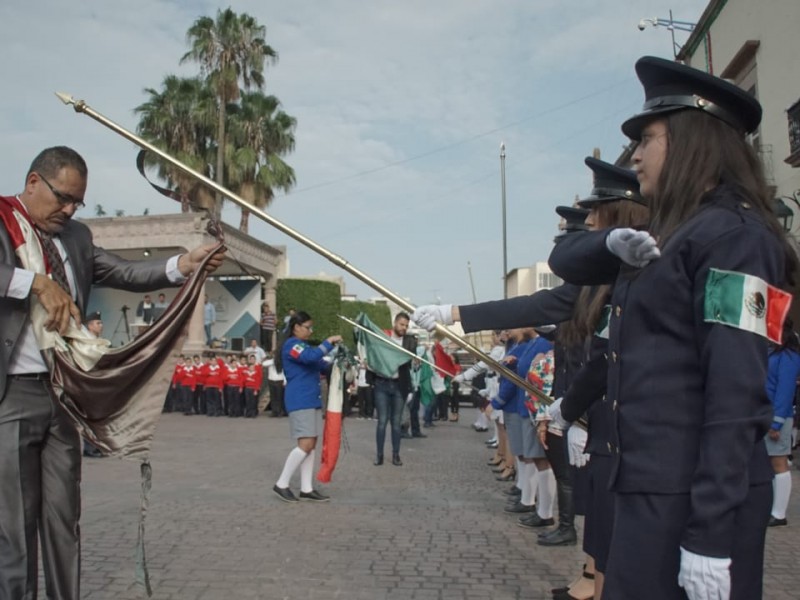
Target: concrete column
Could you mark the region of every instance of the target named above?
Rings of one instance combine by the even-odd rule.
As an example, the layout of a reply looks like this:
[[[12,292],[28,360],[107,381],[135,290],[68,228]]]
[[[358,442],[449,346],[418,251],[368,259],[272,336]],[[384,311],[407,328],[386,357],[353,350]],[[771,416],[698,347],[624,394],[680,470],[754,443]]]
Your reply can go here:
[[[183,348],[183,354],[201,354],[206,348],[206,343],[204,327],[204,305],[205,293],[201,293],[199,297],[189,322],[188,329],[188,336]]]

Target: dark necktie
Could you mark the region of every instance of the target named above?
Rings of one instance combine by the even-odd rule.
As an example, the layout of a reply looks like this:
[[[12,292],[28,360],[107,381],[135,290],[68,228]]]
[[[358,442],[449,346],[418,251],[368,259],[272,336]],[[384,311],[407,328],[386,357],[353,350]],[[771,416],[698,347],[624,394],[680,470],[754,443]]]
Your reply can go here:
[[[52,237],[49,233],[39,230],[39,234],[44,252],[51,270],[51,274],[54,281],[62,287],[71,296],[71,292],[67,278],[64,264],[58,249],[53,241]]]

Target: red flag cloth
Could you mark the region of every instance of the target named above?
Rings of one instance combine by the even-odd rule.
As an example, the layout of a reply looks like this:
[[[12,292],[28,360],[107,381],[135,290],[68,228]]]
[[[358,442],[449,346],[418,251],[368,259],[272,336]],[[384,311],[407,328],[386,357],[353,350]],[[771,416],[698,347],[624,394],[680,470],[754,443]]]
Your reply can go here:
[[[342,436],[342,412],[343,402],[342,369],[338,363],[334,362],[330,379],[328,400],[323,433],[323,439],[320,468],[317,474],[317,480],[323,483],[329,483],[338,460]]]
[[[444,349],[439,342],[435,342],[433,349],[433,353],[434,363],[437,367],[445,372],[452,377],[459,373],[461,369],[455,363],[450,355],[446,353]]]

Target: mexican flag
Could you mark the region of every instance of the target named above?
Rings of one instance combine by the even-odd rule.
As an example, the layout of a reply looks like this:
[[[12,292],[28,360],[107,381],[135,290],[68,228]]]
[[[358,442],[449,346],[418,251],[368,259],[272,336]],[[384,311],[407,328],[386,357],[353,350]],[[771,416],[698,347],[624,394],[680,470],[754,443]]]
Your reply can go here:
[[[706,282],[704,306],[704,321],[724,324],[755,333],[767,338],[780,345],[783,324],[790,307],[792,298],[791,294],[769,284],[758,277],[738,272],[721,270],[711,268]]]
[[[373,332],[377,337],[371,336],[358,329],[354,332],[358,347],[358,353],[367,363],[368,368],[382,377],[392,378],[400,366],[409,362],[412,358],[398,348],[398,345],[367,317],[365,313],[360,313],[355,320],[358,324]]]

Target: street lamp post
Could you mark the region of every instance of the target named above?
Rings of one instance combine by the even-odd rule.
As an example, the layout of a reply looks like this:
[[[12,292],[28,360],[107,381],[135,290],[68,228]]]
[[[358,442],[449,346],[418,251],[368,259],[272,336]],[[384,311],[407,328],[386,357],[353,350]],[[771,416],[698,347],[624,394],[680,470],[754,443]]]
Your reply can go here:
[[[506,210],[506,194],[505,171],[505,144],[501,141],[500,150],[501,182],[502,227],[503,262],[503,297],[508,298],[507,281],[507,275],[508,271],[507,264],[507,233]]]
[[[675,40],[675,30],[685,31],[690,33],[694,31],[696,24],[691,22],[674,20],[672,10],[669,10],[669,19],[657,18],[644,18],[639,21],[638,29],[643,32],[649,24],[654,27],[662,26],[667,28],[671,34],[674,58],[676,58],[681,47]]]

